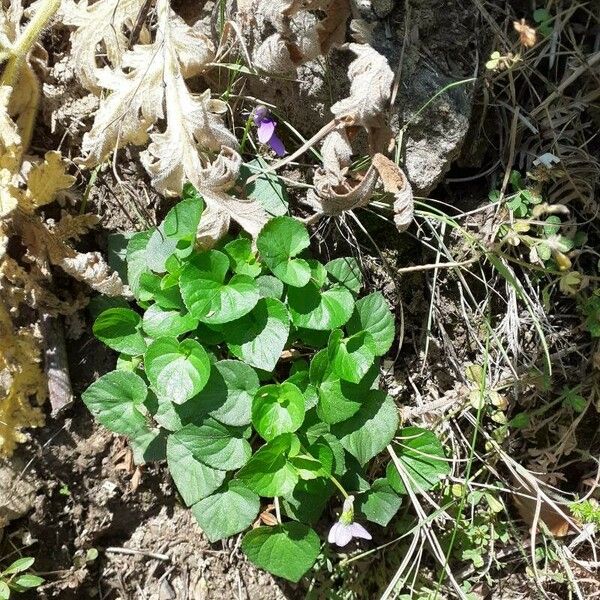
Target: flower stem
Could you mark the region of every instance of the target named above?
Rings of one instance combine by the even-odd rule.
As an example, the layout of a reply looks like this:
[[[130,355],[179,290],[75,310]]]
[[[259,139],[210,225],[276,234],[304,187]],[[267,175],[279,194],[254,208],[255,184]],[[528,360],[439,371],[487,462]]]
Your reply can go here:
[[[332,475],[329,476],[330,479],[339,490],[345,498],[349,498],[349,495],[338,480],[337,478]]]

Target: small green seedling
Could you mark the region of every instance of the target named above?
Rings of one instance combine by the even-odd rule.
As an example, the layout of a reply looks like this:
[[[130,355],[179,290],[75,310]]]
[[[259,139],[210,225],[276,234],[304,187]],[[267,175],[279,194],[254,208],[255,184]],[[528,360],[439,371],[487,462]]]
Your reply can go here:
[[[175,206],[157,229],[134,234],[129,241],[126,257],[128,284],[138,303],[140,311],[119,304],[100,313],[92,327],[97,337],[119,353],[117,368],[96,381],[83,394],[84,402],[102,425],[129,438],[138,462],[165,459],[179,493],[212,543],[248,529],[240,546],[252,562],[276,575],[297,582],[319,557],[321,542],[314,528],[335,492],[345,498],[343,519],[334,524],[337,545],[345,545],[358,532],[371,539],[363,526],[351,527],[354,516],[385,527],[401,505],[399,494],[407,492],[396,474],[368,483],[369,463],[392,441],[398,429],[398,415],[394,401],[378,388],[379,360],[391,347],[395,334],[394,318],[383,296],[377,292],[359,297],[363,285],[360,269],[354,258],[338,258],[324,264],[309,255],[310,237],[303,223],[282,215],[267,222],[255,242],[241,235],[210,250],[196,249],[194,242],[204,203],[194,191]],[[407,456],[398,449],[401,460],[429,488],[447,472],[447,464],[434,458],[444,452],[432,433],[416,429],[406,439]],[[276,526],[258,526],[259,516],[268,506],[275,507]],[[434,454],[433,468],[425,468]]]
[[[0,600],[8,600],[11,596],[11,592],[22,593],[36,588],[44,583],[44,579],[28,572],[36,559],[29,557],[24,557],[14,561],[9,567],[0,572]]]

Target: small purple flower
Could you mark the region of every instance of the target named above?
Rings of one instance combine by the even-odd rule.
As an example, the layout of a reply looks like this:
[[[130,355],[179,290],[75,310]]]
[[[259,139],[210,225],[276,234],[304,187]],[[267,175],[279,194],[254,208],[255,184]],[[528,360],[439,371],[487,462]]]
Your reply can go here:
[[[358,523],[354,522],[354,512],[353,508],[354,496],[348,496],[344,502],[342,513],[338,521],[331,528],[329,532],[328,539],[328,543],[334,543],[338,546],[342,547],[347,545],[353,538],[360,538],[368,540],[373,538],[366,529]]]
[[[257,128],[258,138],[261,143],[269,145],[275,152],[279,156],[284,156],[286,152],[284,145],[282,141],[275,132],[277,123],[270,114],[268,109],[264,105],[260,105],[255,108],[252,116]]]

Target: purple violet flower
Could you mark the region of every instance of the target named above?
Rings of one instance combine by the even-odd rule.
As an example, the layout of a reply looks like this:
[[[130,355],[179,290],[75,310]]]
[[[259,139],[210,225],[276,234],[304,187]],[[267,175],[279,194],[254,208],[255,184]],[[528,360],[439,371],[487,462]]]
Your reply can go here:
[[[258,138],[261,143],[269,145],[275,152],[280,157],[285,155],[286,151],[282,141],[275,132],[277,123],[270,114],[268,109],[264,105],[260,105],[255,108],[252,116],[253,120],[257,127]]]
[[[338,521],[332,526],[329,532],[328,539],[328,543],[334,543],[338,546],[342,547],[347,545],[353,538],[360,538],[368,540],[373,538],[366,529],[358,523],[354,522],[354,512],[353,508],[354,496],[348,496],[344,502],[343,509]]]

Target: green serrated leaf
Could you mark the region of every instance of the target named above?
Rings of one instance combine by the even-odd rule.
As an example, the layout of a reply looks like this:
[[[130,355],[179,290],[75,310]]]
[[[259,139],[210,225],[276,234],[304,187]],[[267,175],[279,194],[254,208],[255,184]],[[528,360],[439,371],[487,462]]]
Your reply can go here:
[[[194,256],[184,268],[180,277],[180,287],[183,300],[191,315],[202,322],[210,324],[222,324],[239,318],[251,311],[259,300],[258,287],[254,279],[246,275],[235,275],[225,284],[225,278],[230,264],[227,256],[216,250],[211,250]]]
[[[115,433],[134,436],[139,432],[146,429],[146,418],[142,412],[148,392],[147,387],[143,379],[134,373],[125,371],[113,371],[106,374],[90,385],[82,395],[82,399],[90,411],[100,423]]]
[[[272,527],[259,527],[247,533],[242,540],[242,549],[251,562],[275,575],[297,583],[302,577],[313,565],[320,551],[320,543],[318,535],[308,526],[297,522],[292,522]]]
[[[398,425],[398,413],[393,400],[382,391],[377,390],[372,393],[369,399],[354,416],[347,420],[332,426],[331,431],[338,438],[345,449],[351,454],[356,457],[360,464],[364,465],[385,448],[395,435]]]
[[[271,440],[283,433],[294,432],[302,425],[305,413],[305,402],[304,397],[298,387],[291,383],[285,382],[281,384],[273,384],[261,387],[255,394],[252,405],[252,422],[257,432],[267,441]]]
[[[297,437],[290,433],[284,433],[266,444],[255,453],[238,473],[237,478],[249,488],[261,496],[267,497],[284,496],[291,493],[299,479],[298,473],[295,467],[289,462],[288,458],[297,454],[299,450],[299,442]]]
[[[207,383],[210,372],[210,361],[208,355],[202,346],[194,340],[188,339],[179,342],[175,337],[165,337],[155,340],[149,347],[144,358],[144,364],[147,376],[159,397],[163,397],[177,404],[185,402],[200,392]]]
[[[401,505],[401,499],[391,486],[388,483],[386,479],[377,479],[366,493],[359,495],[355,504],[356,510],[363,514],[368,520],[377,523],[383,527],[387,526],[399,509]]]
[[[225,425],[240,426],[248,425],[251,421],[252,400],[259,387],[259,380],[255,371],[245,363],[234,360],[223,360],[214,364],[208,382],[200,395],[203,408],[213,417]]]
[[[442,445],[435,434],[431,431],[417,427],[402,428],[398,433],[398,443],[395,447],[399,459],[405,468],[414,485],[415,491],[427,491],[435,487],[439,480],[450,472],[450,467],[445,455]],[[405,486],[394,464],[390,462],[387,469],[386,476],[388,483],[400,494],[407,494]]]
[[[348,333],[352,335],[361,331],[366,331],[370,333],[375,343],[376,356],[382,356],[388,352],[393,342],[395,335],[395,328],[394,317],[390,310],[386,301],[380,292],[374,292],[356,302],[355,310],[347,326]]]
[[[328,358],[332,372],[343,380],[358,384],[370,369],[375,361],[376,347],[374,340],[370,333],[363,331],[357,333],[346,339],[342,330],[338,329],[332,332],[328,344]]]
[[[263,298],[258,301],[250,313],[235,321],[224,325],[222,329],[229,349],[231,353],[253,367],[267,371],[272,371],[276,365],[286,344],[290,329],[289,316],[284,304],[278,300],[271,298]]]
[[[214,542],[226,538],[242,531],[251,525],[257,516],[260,509],[260,497],[238,481],[232,480],[224,488],[198,502],[192,506],[192,512],[210,542]]]
[[[354,257],[341,257],[328,262],[325,266],[331,280],[352,292],[355,296],[359,293],[363,283],[362,274],[358,263]]]
[[[275,277],[270,275],[264,275],[257,278],[256,280],[261,298],[273,298],[279,300],[283,297],[284,285],[282,281]]]
[[[354,299],[351,292],[340,286],[335,286],[328,290],[322,291],[312,282],[301,288],[293,287],[288,288],[288,304],[293,323],[298,327],[319,330],[330,330],[338,328],[345,324],[350,318],[354,309]]]
[[[191,506],[211,494],[221,486],[226,476],[226,471],[211,468],[194,456],[195,444],[188,446],[188,440],[185,434],[183,440],[179,439],[179,432],[169,435],[167,441],[167,465],[179,492],[187,506]]]
[[[146,334],[153,338],[165,337],[170,336],[177,337],[183,334],[194,330],[198,325],[198,321],[185,311],[163,309],[158,304],[154,304],[146,310],[143,317],[142,326]]]
[[[128,308],[111,308],[101,313],[95,321],[93,327],[93,334],[109,347],[115,350],[132,356],[136,356],[142,354],[146,351],[146,343],[140,330],[142,321],[140,315]]]
[[[263,228],[257,238],[257,247],[262,261],[273,273],[278,278],[290,286],[303,287],[309,282],[311,275],[311,270],[308,262],[302,259],[293,258],[310,246],[310,240],[306,227],[294,218],[282,216],[271,219]]]
[[[243,429],[226,426],[211,418],[205,418],[201,425],[188,424],[173,435],[177,438],[178,442],[190,450],[194,458],[213,468],[223,470],[233,470],[241,468],[249,459],[251,452],[251,447],[243,435]]]

